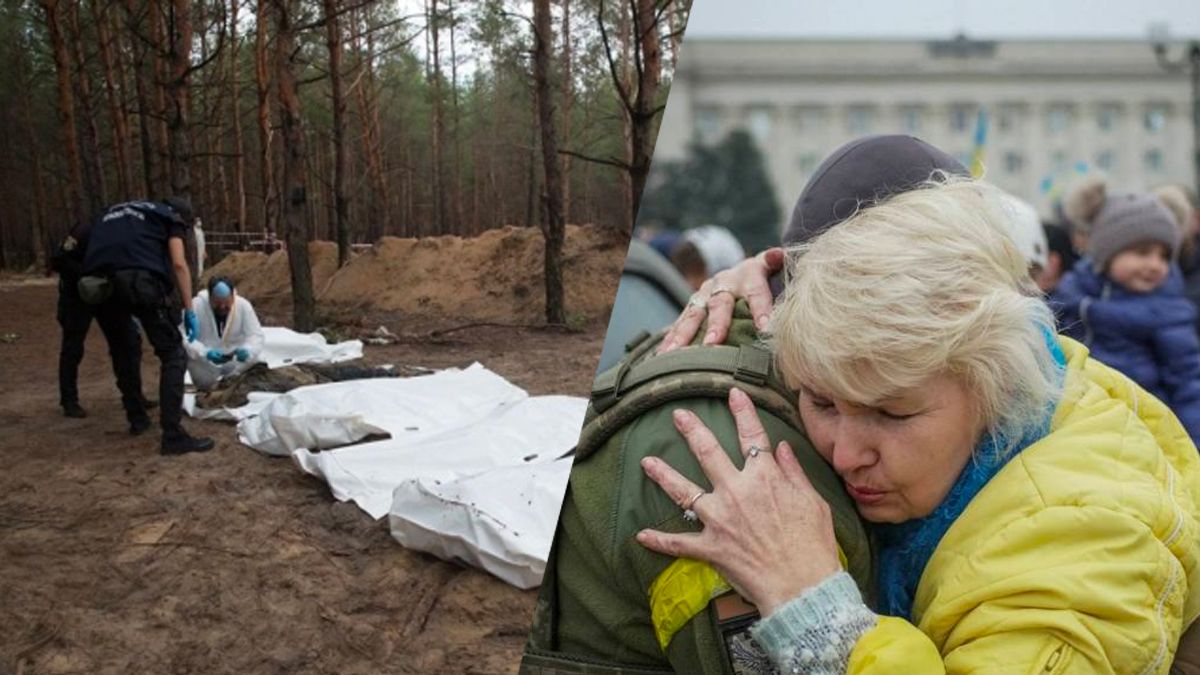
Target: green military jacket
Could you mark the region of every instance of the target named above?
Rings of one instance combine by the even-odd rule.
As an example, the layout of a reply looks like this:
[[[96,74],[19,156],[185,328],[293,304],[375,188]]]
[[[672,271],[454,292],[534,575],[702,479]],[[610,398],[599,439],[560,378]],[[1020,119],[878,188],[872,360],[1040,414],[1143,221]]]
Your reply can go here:
[[[722,347],[691,347],[660,356],[652,353],[659,340],[644,336],[629,345],[627,357],[597,378],[576,455],[521,672],[528,674],[585,673],[635,675],[668,672],[718,674],[771,672],[772,668],[745,631],[758,615],[735,595],[711,567],[697,561],[671,558],[645,549],[633,536],[646,527],[673,532],[694,531],[700,526],[686,521],[679,506],[644,475],[639,463],[644,456],[658,456],[703,488],[712,488],[672,421],[672,412],[679,407],[693,411],[707,424],[739,469],[744,460],[738,446],[735,423],[727,406],[727,391],[734,385],[751,395],[773,448],[784,439],[791,444],[811,481],[830,504],[845,566],[869,598],[872,563],[868,536],[838,477],[813,448],[805,434],[796,407],[797,398],[774,372],[770,352],[759,340],[744,303],[739,303],[728,341]]]

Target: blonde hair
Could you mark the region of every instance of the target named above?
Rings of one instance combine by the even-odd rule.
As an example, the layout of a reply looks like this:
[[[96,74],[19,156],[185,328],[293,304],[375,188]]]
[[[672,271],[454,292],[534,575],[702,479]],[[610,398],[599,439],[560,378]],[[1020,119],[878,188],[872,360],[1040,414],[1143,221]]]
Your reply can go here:
[[[793,387],[804,384],[825,394],[869,406],[920,386],[932,377],[948,373],[972,392],[974,406],[985,431],[1008,444],[999,448],[1007,453],[1029,430],[1040,427],[1062,391],[1057,365],[1046,344],[1054,333],[1054,318],[1028,274],[1028,266],[1010,236],[999,190],[978,181],[940,176],[920,187],[866,208],[809,243],[790,249],[792,279],[771,317],[770,330],[780,371]]]

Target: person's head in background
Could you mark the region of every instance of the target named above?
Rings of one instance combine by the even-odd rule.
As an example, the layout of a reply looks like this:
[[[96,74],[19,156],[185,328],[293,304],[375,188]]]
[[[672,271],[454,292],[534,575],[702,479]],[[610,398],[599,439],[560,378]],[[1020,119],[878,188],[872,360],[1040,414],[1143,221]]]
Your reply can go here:
[[[917,138],[906,135],[871,135],[852,140],[835,150],[818,166],[802,191],[783,236],[783,245],[790,246],[808,241],[877,201],[922,186],[936,173],[948,176],[969,177],[969,172],[965,166],[949,154]]]
[[[1052,223],[1043,223],[1042,227],[1045,235],[1048,250],[1046,267],[1034,278],[1043,293],[1049,294],[1057,287],[1062,278],[1075,264],[1079,257],[1072,244],[1070,234],[1065,226]]]
[[[1016,247],[1026,261],[1028,266],[1030,277],[1036,281],[1041,277],[1048,266],[1048,245],[1041,221],[1035,208],[1026,201],[1006,193],[1000,193],[1001,209]]]
[[[679,242],[681,235],[677,230],[662,230],[645,239],[649,246],[665,258],[670,259],[673,250]]]
[[[713,225],[705,225],[685,230],[672,250],[670,257],[671,261],[693,288],[698,290],[704,281],[716,273],[734,266],[745,258],[745,251],[734,235],[726,228]]]
[[[1156,187],[1151,193],[1170,210],[1180,229],[1182,240],[1180,251],[1180,260],[1190,260],[1196,250],[1197,244],[1196,240],[1200,230],[1200,212],[1197,208],[1197,201],[1195,193],[1189,187],[1179,184],[1170,184]]]
[[[233,281],[227,277],[221,276],[215,276],[209,280],[207,284],[209,305],[215,316],[222,318],[227,317],[233,305],[236,290]]]
[[[1087,255],[1094,270],[1133,293],[1149,293],[1164,285],[1170,273],[1170,266],[1177,256],[1182,236],[1174,216],[1156,197],[1148,194],[1105,195],[1094,212],[1085,212],[1081,214],[1089,230]]]
[[[1074,250],[1082,254],[1088,250],[1092,219],[1105,200],[1108,184],[1103,176],[1096,174],[1090,174],[1080,179],[1068,187],[1059,206],[1061,214],[1060,222],[1066,224]]]

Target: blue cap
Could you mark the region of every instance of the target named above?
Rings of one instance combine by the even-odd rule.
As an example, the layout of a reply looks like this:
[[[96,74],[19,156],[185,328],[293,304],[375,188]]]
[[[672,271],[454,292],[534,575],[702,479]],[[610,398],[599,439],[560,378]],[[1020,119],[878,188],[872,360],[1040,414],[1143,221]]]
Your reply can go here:
[[[213,295],[217,298],[223,299],[230,297],[232,290],[229,285],[222,281],[217,283],[213,288]]]

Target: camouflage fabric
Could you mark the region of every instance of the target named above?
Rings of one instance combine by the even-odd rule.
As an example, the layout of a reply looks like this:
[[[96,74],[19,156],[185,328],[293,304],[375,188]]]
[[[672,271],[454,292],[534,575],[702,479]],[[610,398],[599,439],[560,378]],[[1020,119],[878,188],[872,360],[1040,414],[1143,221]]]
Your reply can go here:
[[[625,360],[597,378],[575,459],[546,576],[541,589],[531,637],[522,666],[522,673],[634,673],[669,672],[724,674],[771,672],[771,666],[745,632],[755,616],[722,617],[713,601],[671,635],[664,651],[655,630],[649,590],[675,560],[646,550],[633,537],[645,526],[667,531],[694,531],[700,526],[684,521],[680,507],[642,473],[639,463],[644,456],[659,456],[701,487],[711,487],[670,418],[675,408],[689,409],[706,422],[737,467],[743,463],[732,416],[727,409],[727,390],[736,385],[752,397],[773,446],[784,439],[794,448],[811,481],[831,505],[837,538],[847,560],[847,568],[870,599],[871,557],[867,534],[837,476],[813,449],[804,433],[795,405],[797,398],[773,371],[772,359],[758,339],[744,302],[739,302],[729,340],[719,348],[696,347],[653,356],[657,338],[635,339]]]

